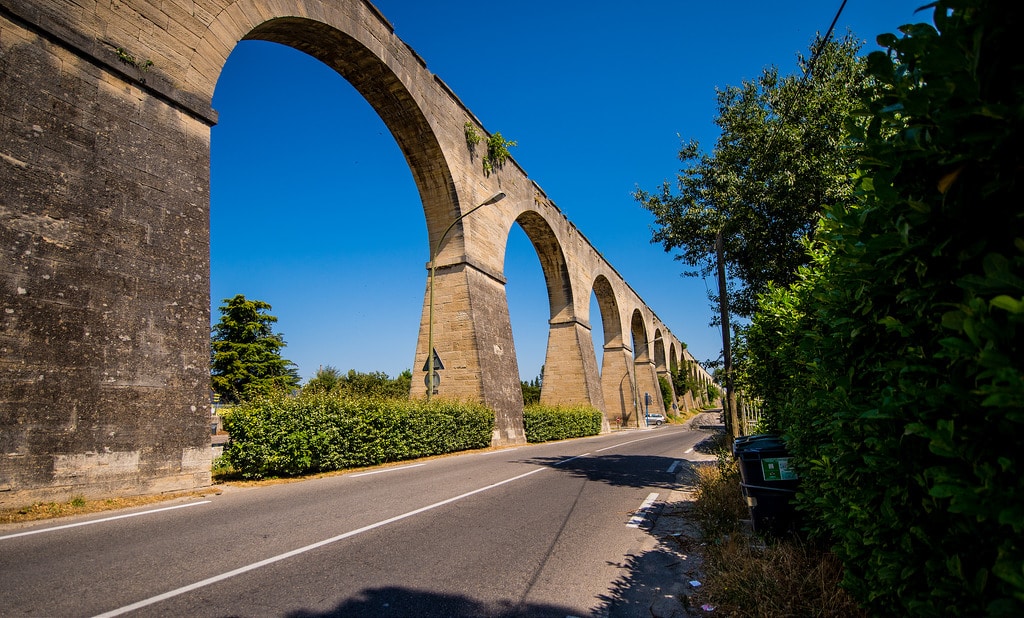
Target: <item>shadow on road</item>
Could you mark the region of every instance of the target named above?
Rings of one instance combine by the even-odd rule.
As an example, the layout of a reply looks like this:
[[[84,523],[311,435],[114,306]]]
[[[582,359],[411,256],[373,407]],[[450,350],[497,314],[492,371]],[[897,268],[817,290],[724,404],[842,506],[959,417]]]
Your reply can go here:
[[[602,604],[597,610],[597,615],[613,618],[624,618],[638,616],[650,616],[661,618],[703,615],[700,610],[694,609],[691,596],[697,590],[688,582],[699,581],[701,574],[700,532],[691,513],[695,505],[696,467],[714,464],[710,462],[686,462],[678,475],[676,489],[670,494],[669,500],[661,506],[653,526],[644,529],[655,539],[655,546],[637,554],[628,555],[624,563],[615,565],[624,568],[624,575],[612,583],[611,588],[600,597]]]
[[[697,467],[713,463],[684,461],[681,467],[673,467],[677,458],[641,455],[600,454],[580,458],[540,457],[520,460],[525,463],[550,467],[588,480],[630,487],[652,487],[668,491],[668,499],[640,528],[655,540],[654,546],[642,552],[625,556],[622,562],[611,565],[622,569],[623,575],[596,599],[599,604],[584,615],[606,618],[631,618],[639,616],[674,617],[702,615],[701,611],[692,607],[690,597],[695,590],[688,582],[700,578],[700,535],[692,516]],[[418,618],[446,617],[457,618],[563,618],[580,615],[579,609],[561,606],[506,602],[486,603],[465,594],[453,595],[393,586],[364,589],[359,595],[339,602],[334,608],[324,611],[299,610],[284,614],[290,618],[339,618],[343,617]],[[720,425],[705,421],[692,427],[711,434],[693,449],[699,453],[714,454]]]
[[[484,617],[491,618],[527,618],[540,617],[564,618],[575,614],[573,609],[550,605],[524,604],[514,604],[510,602],[484,603],[466,596],[434,593],[399,587],[384,587],[363,590],[359,596],[347,599],[331,609],[323,612],[301,610],[285,614],[289,618],[358,618],[362,617],[385,618],[424,618],[435,617],[468,618]]]
[[[606,594],[600,595],[602,603],[596,614],[610,618],[629,618],[639,616],[661,616],[684,615],[687,606],[684,602],[685,595],[677,591],[678,580],[685,579],[685,574],[682,570],[683,562],[677,554],[663,546],[639,555],[629,555],[624,563],[615,565],[627,570],[627,575],[613,582],[612,587]],[[652,606],[657,605],[675,605],[679,608],[667,612],[652,610]],[[670,574],[674,581],[667,581],[666,573]]]
[[[721,437],[717,435],[713,435],[702,440],[693,448],[696,452],[708,455],[716,455],[722,447],[721,444]]]
[[[556,457],[536,457],[519,461],[521,463],[551,467],[591,481],[602,482],[617,486],[642,487],[651,487],[669,489],[674,487],[675,472],[667,472],[678,459],[658,456],[609,454],[574,458]]]

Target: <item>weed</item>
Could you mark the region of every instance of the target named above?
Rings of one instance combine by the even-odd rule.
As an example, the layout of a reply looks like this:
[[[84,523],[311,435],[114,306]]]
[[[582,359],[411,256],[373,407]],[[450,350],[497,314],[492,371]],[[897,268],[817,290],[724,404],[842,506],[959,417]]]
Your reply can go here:
[[[33,503],[31,505],[0,510],[0,524],[18,523],[120,509],[141,506],[186,497],[200,497],[210,494],[221,493],[219,488],[209,488],[204,490],[137,496],[118,497],[94,500],[88,500],[82,496],[76,496],[66,502]]]
[[[759,617],[794,616],[840,616],[853,618],[866,615],[854,602],[848,593],[838,586],[843,571],[840,562],[830,552],[796,539],[766,541],[749,532],[739,531],[721,539],[719,543],[707,546],[704,556],[705,578],[698,596],[700,602],[714,605],[720,615]]]
[[[728,536],[741,528],[742,522],[748,515],[747,508],[740,490],[740,476],[738,467],[734,461],[726,461],[725,457],[719,456],[719,466],[701,466],[696,468],[697,482],[696,504],[694,510],[697,525],[703,537],[711,541]]]
[[[840,562],[831,552],[797,538],[765,540],[753,533],[742,521],[749,515],[739,487],[740,476],[735,460],[719,445],[717,465],[697,466],[697,493],[693,513],[703,539],[703,585],[691,603],[714,605],[717,615],[744,617],[807,616],[838,616],[855,618],[866,616],[847,592],[838,586],[844,573]]]
[[[120,61],[125,64],[135,67],[143,71],[147,71],[154,65],[153,61],[148,59],[143,61],[130,54],[125,48],[121,47],[115,48],[115,53]]]

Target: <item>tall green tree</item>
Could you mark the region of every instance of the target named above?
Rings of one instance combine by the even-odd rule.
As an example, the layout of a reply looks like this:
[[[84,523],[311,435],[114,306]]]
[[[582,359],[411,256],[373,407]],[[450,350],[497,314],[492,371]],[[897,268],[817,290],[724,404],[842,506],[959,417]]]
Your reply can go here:
[[[712,154],[705,154],[695,140],[684,144],[678,155],[683,167],[677,177],[677,194],[666,181],[657,195],[638,189],[633,196],[657,218],[652,241],[661,243],[666,251],[680,250],[675,257],[695,269],[683,273],[694,276],[717,275],[719,292],[712,295],[723,332],[723,362],[728,432],[737,436],[741,431],[733,376],[730,313],[750,318],[757,306],[757,297],[773,283],[787,285],[794,280],[797,269],[809,260],[806,244],[825,205],[852,200],[851,174],[856,170],[857,149],[847,125],[868,83],[863,61],[858,56],[860,45],[851,33],[842,39],[816,38],[809,56],[797,56],[800,72],[781,77],[776,67],[765,68],[760,78],[718,91],[718,115],[714,121],[722,130]]]
[[[766,290],[769,282],[785,285],[793,281],[797,268],[809,259],[802,242],[811,236],[823,205],[850,201],[852,193],[851,175],[856,167],[857,150],[846,125],[867,83],[863,60],[859,58],[860,44],[851,33],[840,40],[816,38],[809,56],[798,55],[799,72],[782,76],[776,67],[766,68],[758,79],[719,90],[716,123],[722,131],[713,151],[707,155],[696,141],[684,142],[678,156],[683,165],[676,178],[676,192],[667,180],[656,193],[638,189],[633,196],[656,217],[652,242],[661,243],[667,252],[678,251],[676,258],[692,268],[683,274],[708,277],[717,267],[716,240],[721,234],[724,258],[730,284],[729,307],[732,313],[749,317],[755,311],[757,295]]]
[[[287,391],[298,386],[300,379],[295,364],[281,357],[281,351],[286,345],[282,335],[273,332],[273,325],[278,319],[267,312],[272,308],[267,302],[246,299],[244,295],[239,294],[232,298],[223,300],[224,304],[219,309],[222,317],[212,330],[211,345],[211,381],[214,392],[220,395],[223,402],[232,403],[275,392]]]

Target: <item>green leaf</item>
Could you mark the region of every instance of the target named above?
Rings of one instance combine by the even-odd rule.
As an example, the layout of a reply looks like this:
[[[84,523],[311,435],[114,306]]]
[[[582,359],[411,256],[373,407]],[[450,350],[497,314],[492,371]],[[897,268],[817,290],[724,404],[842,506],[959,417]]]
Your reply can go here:
[[[1024,564],[1018,559],[1014,559],[1007,555],[1004,549],[1000,548],[999,555],[992,569],[992,573],[1001,579],[1009,583],[1019,590],[1024,590]]]
[[[957,310],[944,313],[941,319],[941,324],[946,328],[960,332],[962,332],[965,316],[962,311]]]
[[[1024,313],[1024,299],[1018,300],[1010,296],[1005,295],[1001,295],[994,298],[990,301],[991,306],[1000,308],[1012,313],[1017,314]]]
[[[951,498],[962,493],[964,488],[956,485],[942,484],[944,485],[936,485],[930,488],[928,493],[933,497],[946,499]]]

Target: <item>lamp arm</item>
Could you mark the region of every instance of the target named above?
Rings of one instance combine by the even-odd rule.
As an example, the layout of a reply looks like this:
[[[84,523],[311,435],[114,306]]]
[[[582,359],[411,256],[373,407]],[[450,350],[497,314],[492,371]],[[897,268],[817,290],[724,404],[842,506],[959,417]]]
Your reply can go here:
[[[451,222],[439,239],[431,255],[431,265],[434,261],[442,243],[448,234],[449,234],[456,224],[466,217],[484,206],[488,205],[493,202],[488,201],[478,205],[461,215]]]
[[[467,216],[484,206],[496,203],[507,196],[504,192],[499,192],[487,200],[464,213],[451,222],[439,239],[431,252],[430,263],[428,314],[428,348],[427,352],[428,358],[427,388],[426,399],[430,401],[434,386],[433,381],[434,371],[433,326],[434,285],[436,256],[444,240],[455,225]]]

